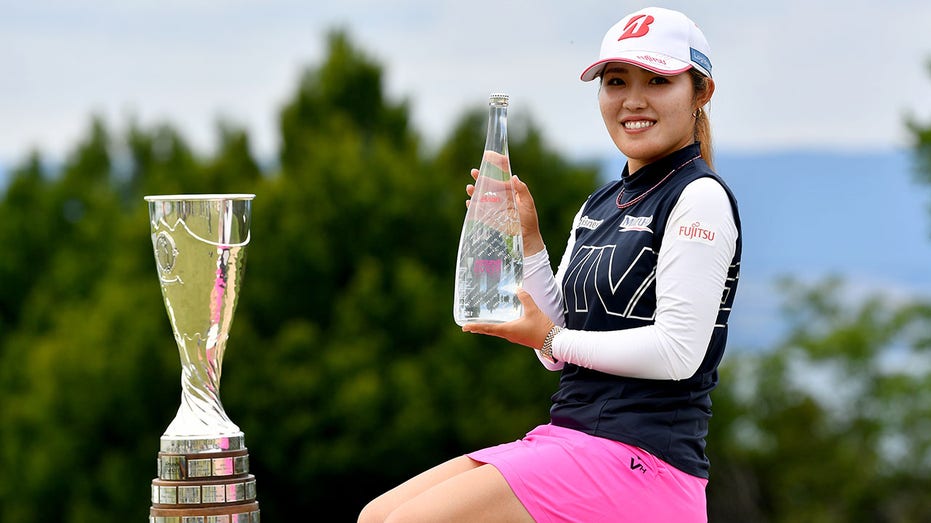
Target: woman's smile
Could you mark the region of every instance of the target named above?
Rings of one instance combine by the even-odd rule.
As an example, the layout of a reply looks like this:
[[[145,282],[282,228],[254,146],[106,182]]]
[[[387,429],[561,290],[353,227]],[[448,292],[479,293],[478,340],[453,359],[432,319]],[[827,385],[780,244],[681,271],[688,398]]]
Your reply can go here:
[[[654,120],[638,119],[630,119],[621,122],[624,129],[630,132],[636,132],[643,131],[652,127],[656,123]]]

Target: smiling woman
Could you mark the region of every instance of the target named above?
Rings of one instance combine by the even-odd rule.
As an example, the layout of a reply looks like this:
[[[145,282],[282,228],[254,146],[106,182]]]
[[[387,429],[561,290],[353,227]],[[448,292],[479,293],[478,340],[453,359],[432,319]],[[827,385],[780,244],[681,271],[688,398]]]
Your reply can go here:
[[[710,165],[710,145],[696,140],[710,135],[703,107],[714,94],[709,46],[699,28],[681,12],[649,7],[625,17],[605,34],[599,58],[581,74],[584,82],[600,78],[599,105],[608,134],[628,160],[620,178],[594,191],[576,215],[563,256],[555,275],[538,226],[538,216],[528,185],[515,177],[524,249],[524,289],[518,292],[524,315],[506,323],[464,325],[463,331],[500,337],[532,349],[544,368],[562,373],[550,410],[550,423],[531,429],[523,439],[457,457],[410,480],[372,501],[361,513],[359,522],[444,521],[707,522],[705,491],[710,465],[704,451],[711,410],[710,394],[718,380],[717,369],[725,350],[728,321],[739,275],[742,239],[736,200]]]

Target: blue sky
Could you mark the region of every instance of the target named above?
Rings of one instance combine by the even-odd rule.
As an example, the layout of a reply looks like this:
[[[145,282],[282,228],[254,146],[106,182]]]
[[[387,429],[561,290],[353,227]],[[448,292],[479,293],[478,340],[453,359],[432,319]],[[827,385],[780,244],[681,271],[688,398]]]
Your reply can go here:
[[[552,146],[571,156],[602,156],[616,154],[598,115],[594,85],[578,81],[579,72],[595,58],[603,32],[626,13],[653,3],[637,1],[552,0],[443,2],[431,0],[343,0],[332,2],[297,0],[0,0],[0,163],[10,164],[34,148],[52,156],[62,156],[85,133],[91,114],[98,114],[118,130],[133,116],[144,125],[166,121],[176,125],[195,146],[207,152],[214,145],[216,123],[221,117],[250,129],[257,154],[270,154],[277,144],[276,119],[281,104],[291,95],[301,71],[322,61],[327,30],[345,27],[355,43],[385,68],[389,96],[409,99],[415,124],[429,142],[441,141],[464,109],[482,105],[491,90],[511,93],[513,113],[524,112],[541,125]],[[754,2],[694,1],[655,2],[685,11],[702,27],[710,41],[717,89],[711,108],[719,150],[737,151],[784,149],[881,150],[905,146],[904,116],[911,113],[922,121],[931,121],[931,76],[926,65],[931,59],[931,4],[926,0],[799,0]]]

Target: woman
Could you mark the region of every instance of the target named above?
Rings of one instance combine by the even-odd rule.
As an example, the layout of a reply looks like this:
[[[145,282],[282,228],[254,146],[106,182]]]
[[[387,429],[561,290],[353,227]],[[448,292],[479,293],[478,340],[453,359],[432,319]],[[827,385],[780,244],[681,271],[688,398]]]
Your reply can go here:
[[[709,394],[717,382],[717,368],[724,350],[729,312],[736,288],[741,248],[736,200],[711,168],[709,123],[704,109],[714,91],[708,45],[700,30],[682,13],[649,7],[625,17],[605,34],[599,59],[583,72],[582,81],[600,78],[599,103],[607,131],[628,161],[620,179],[593,192],[576,216],[557,274],[553,275],[528,186],[515,177],[525,246],[524,314],[519,320],[497,325],[466,325],[463,331],[498,336],[534,349],[545,368],[562,371],[559,388],[552,398],[551,423],[533,429],[523,439],[458,457],[419,475],[372,501],[362,512],[359,521],[694,522],[707,521],[705,495],[709,465],[704,449],[711,406]]]

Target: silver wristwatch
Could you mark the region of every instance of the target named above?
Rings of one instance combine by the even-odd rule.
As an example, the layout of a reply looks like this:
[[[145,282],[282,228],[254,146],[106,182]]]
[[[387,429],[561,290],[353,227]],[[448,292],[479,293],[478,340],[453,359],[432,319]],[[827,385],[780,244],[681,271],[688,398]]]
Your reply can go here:
[[[540,350],[542,356],[548,361],[555,363],[556,361],[554,357],[553,358],[552,346],[555,336],[564,328],[554,325],[550,330],[546,336],[542,347]]]

